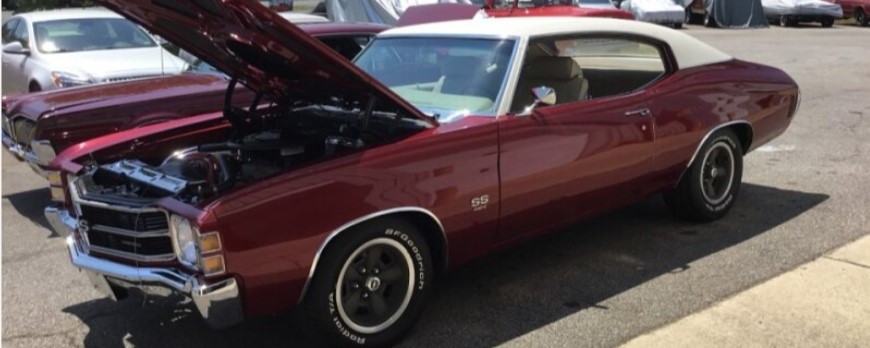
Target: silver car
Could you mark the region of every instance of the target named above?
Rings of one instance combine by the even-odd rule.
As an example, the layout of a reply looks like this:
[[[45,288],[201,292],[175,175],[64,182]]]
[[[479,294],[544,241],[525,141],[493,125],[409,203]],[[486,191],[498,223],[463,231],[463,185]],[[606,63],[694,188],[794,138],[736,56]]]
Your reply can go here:
[[[150,35],[133,23],[112,12],[102,9],[66,9],[18,14],[2,25],[2,80],[4,93],[30,92],[96,83],[120,81],[181,72],[187,68],[184,62],[158,45]]]

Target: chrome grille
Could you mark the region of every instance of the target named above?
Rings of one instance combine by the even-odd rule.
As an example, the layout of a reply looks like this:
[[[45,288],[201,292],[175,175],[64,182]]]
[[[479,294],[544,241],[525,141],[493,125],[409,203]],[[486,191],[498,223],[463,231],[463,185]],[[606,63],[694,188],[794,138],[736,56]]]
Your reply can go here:
[[[70,180],[71,196],[79,218],[79,233],[83,233],[88,246],[91,251],[136,261],[167,261],[175,259],[174,245],[169,230],[169,222],[168,215],[165,211],[155,208],[135,208],[113,205],[81,199],[77,182],[74,177]]]

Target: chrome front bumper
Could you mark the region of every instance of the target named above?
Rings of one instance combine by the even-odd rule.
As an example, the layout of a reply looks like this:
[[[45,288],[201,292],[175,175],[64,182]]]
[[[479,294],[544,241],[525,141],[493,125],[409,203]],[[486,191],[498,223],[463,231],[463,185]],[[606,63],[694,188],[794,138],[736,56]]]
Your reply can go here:
[[[55,231],[65,238],[73,265],[84,271],[95,287],[112,299],[117,299],[121,288],[134,288],[149,294],[164,295],[168,293],[167,289],[190,297],[203,318],[210,326],[218,328],[230,326],[241,322],[244,318],[238,282],[233,278],[213,283],[206,283],[194,276],[172,268],[135,267],[91,256],[87,252],[86,246],[80,243],[76,230],[79,221],[65,210],[54,207],[47,207],[44,215]]]
[[[2,143],[5,148],[19,159],[23,159],[25,151],[22,147],[18,144],[4,131],[2,132]]]

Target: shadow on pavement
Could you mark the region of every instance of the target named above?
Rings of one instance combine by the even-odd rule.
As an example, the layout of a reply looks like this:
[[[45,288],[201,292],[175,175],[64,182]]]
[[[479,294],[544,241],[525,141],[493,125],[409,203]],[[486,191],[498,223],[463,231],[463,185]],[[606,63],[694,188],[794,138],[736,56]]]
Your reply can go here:
[[[738,203],[725,220],[708,224],[689,224],[672,218],[658,196],[604,216],[576,225],[503,253],[487,257],[453,273],[441,284],[418,325],[402,345],[406,347],[484,347],[500,344],[583,310],[609,310],[601,302],[664,274],[688,270],[692,262],[750,239],[790,220],[828,199],[827,195],[784,190],[744,183]],[[252,320],[228,330],[214,331],[207,328],[190,305],[180,309],[175,305],[183,299],[179,297],[164,301],[131,299],[118,303],[107,300],[97,300],[74,305],[63,310],[80,318],[90,329],[83,344],[88,347],[123,347],[126,341],[138,347],[184,346],[189,347],[301,347],[312,346],[302,336],[290,313]]]
[[[55,238],[59,236],[51,227],[44,215],[44,208],[50,204],[51,200],[50,188],[46,187],[38,189],[2,196],[7,199],[18,213],[33,222],[48,230],[50,233],[49,238]]]

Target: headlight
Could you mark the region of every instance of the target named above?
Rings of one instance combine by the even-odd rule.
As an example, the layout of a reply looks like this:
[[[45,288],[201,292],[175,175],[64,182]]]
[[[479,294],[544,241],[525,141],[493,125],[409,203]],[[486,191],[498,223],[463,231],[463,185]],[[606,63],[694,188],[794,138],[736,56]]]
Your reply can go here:
[[[186,218],[176,215],[171,215],[170,222],[175,238],[176,248],[176,254],[181,262],[188,266],[198,268],[199,260],[199,255],[197,243],[198,233]]]
[[[64,72],[58,72],[56,71],[51,73],[52,82],[58,87],[65,87],[78,86],[82,85],[91,84],[92,82],[89,78],[75,74]]]

